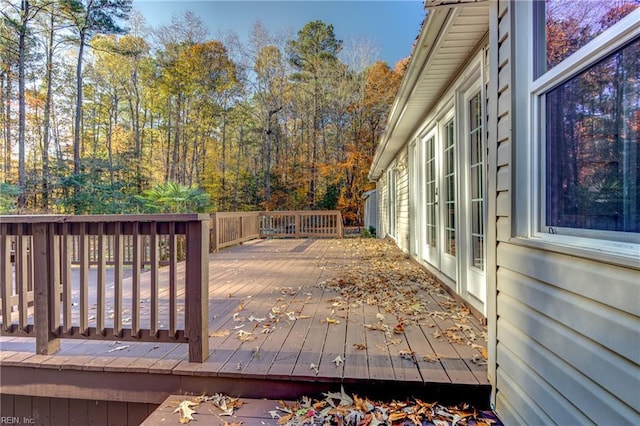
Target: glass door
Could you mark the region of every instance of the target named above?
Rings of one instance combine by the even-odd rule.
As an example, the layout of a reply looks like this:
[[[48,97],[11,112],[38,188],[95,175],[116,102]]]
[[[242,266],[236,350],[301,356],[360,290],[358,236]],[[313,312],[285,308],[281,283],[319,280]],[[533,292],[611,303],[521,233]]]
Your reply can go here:
[[[484,303],[486,299],[485,270],[486,250],[485,225],[486,218],[485,187],[485,155],[483,114],[481,93],[476,89],[465,96],[465,171],[466,175],[464,221],[465,225],[463,273],[466,279],[464,284],[468,293]]]
[[[452,117],[441,127],[442,153],[442,167],[440,205],[440,214],[443,219],[440,228],[440,233],[443,244],[441,251],[441,271],[451,278],[456,279],[456,258],[458,254],[457,241],[457,193],[456,140],[454,118]]]
[[[423,235],[422,239],[423,243],[422,251],[424,260],[425,260],[439,269],[440,264],[440,260],[438,230],[439,223],[438,200],[437,162],[436,151],[436,137],[434,130],[423,139],[423,152],[424,156],[423,163],[423,168],[424,172],[422,177],[424,184],[424,193],[422,198],[424,203],[423,225],[422,229]]]

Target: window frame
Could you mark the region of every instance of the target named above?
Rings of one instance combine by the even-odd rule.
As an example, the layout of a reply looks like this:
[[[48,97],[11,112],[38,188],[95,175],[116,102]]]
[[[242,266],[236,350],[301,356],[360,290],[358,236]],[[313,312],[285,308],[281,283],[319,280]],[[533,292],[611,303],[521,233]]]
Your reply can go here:
[[[387,172],[387,203],[388,229],[388,233],[394,240],[397,239],[397,165],[395,160]]]
[[[541,63],[546,56],[544,28],[544,2],[513,2],[515,22],[528,28],[514,32],[514,47],[512,54],[514,69],[512,100],[513,141],[526,141],[527,149],[518,149],[514,155],[515,165],[515,192],[512,215],[515,229],[515,240],[549,249],[591,257],[597,256],[610,259],[615,263],[636,265],[640,254],[640,234],[623,232],[594,230],[578,228],[559,228],[562,232],[550,233],[549,228],[544,225],[546,207],[545,112],[545,94],[552,89],[570,80],[640,36],[640,9],[634,11],[546,72],[541,73]],[[534,34],[530,38],[525,34]]]

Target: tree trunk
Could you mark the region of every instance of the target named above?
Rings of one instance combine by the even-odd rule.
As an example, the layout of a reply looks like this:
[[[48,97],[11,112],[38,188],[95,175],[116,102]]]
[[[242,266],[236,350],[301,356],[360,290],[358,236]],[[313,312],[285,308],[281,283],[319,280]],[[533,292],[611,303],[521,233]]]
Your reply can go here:
[[[239,181],[240,170],[241,158],[241,149],[243,142],[243,130],[242,124],[239,130],[239,137],[237,150],[236,167],[235,173],[234,192],[232,211],[238,211],[238,203]]]
[[[26,39],[27,23],[29,11],[29,0],[23,0],[21,3],[21,20],[19,32],[19,46],[18,85],[19,119],[18,130],[18,152],[19,156],[18,175],[19,187],[18,208],[21,212],[26,206],[26,181],[25,158],[25,142],[26,120],[25,87],[25,69]]]
[[[42,207],[45,211],[49,211],[49,184],[50,180],[49,161],[50,129],[51,105],[52,97],[53,44],[55,16],[52,9],[50,16],[49,39],[48,41],[46,67],[46,90],[44,110],[44,130],[43,141],[42,164]]]
[[[3,104],[5,112],[5,118],[3,127],[3,131],[5,136],[5,150],[4,154],[5,162],[4,166],[5,170],[5,181],[10,183],[11,179],[12,168],[11,159],[12,148],[11,127],[11,110],[12,88],[11,71],[8,69],[6,73],[6,80],[4,100],[7,104]]]
[[[76,112],[74,124],[74,140],[73,144],[74,164],[74,196],[77,197],[79,195],[80,189],[77,179],[80,173],[81,135],[82,111],[82,101],[83,97],[82,86],[83,82],[82,69],[82,63],[85,44],[86,31],[84,28],[80,30],[80,41],[76,72]],[[77,206],[74,202],[74,210],[77,214]]]

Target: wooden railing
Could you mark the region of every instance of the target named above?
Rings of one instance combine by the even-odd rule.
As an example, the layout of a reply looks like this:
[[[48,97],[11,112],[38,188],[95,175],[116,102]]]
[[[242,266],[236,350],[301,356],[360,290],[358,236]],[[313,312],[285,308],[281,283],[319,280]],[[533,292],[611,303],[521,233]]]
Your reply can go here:
[[[226,247],[254,239],[274,237],[302,238],[309,237],[319,237],[342,238],[343,232],[342,218],[340,211],[273,211],[271,212],[220,212],[211,214],[211,251],[214,252]]]
[[[260,212],[216,212],[211,215],[211,235],[210,239],[212,252],[216,252],[222,248],[238,244],[247,241],[260,238],[259,216]]]
[[[36,337],[36,353],[50,354],[59,350],[59,338],[94,339],[128,341],[185,342],[189,344],[189,360],[201,363],[208,355],[208,252],[253,239],[276,237],[343,237],[342,219],[339,211],[283,211],[279,212],[227,212],[215,214],[74,216],[52,215],[20,216],[0,216],[0,335]]]
[[[261,212],[260,217],[260,234],[262,238],[269,237],[291,237],[295,238],[316,237],[324,237],[341,238],[343,235],[343,229],[341,213],[338,211],[274,211],[272,212]]]
[[[196,214],[179,215],[44,216],[0,216],[0,291],[2,320],[0,331],[2,335],[32,336],[36,337],[36,351],[40,354],[50,354],[59,350],[59,338],[70,338],[167,342],[187,342],[189,346],[189,361],[202,362],[208,355],[208,284],[209,216]],[[131,240],[130,278],[124,278],[125,240]],[[184,273],[179,274],[178,249],[182,245],[185,251]],[[72,268],[74,239],[77,241],[78,265]],[[166,275],[167,288],[160,288],[159,273]],[[148,271],[142,273],[144,254],[148,254]],[[161,257],[168,266],[160,272]],[[107,270],[112,278],[107,282]],[[80,277],[76,280],[72,279],[73,274]]]

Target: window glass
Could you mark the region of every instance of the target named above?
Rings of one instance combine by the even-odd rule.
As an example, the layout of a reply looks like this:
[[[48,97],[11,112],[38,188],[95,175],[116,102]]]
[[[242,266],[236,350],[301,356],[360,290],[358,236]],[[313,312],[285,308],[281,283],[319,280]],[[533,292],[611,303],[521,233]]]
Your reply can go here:
[[[640,39],[636,39],[611,55],[546,93],[545,97],[546,135],[546,226],[551,227],[580,228],[599,230],[629,232],[640,232]]]
[[[425,144],[425,179],[426,201],[426,240],[428,245],[434,248],[437,248],[437,224],[436,219],[437,197],[435,143],[434,137],[430,137]]]
[[[546,65],[546,70],[549,70],[634,10],[640,7],[640,0],[545,0]]]
[[[456,198],[455,189],[456,185],[455,152],[454,121],[452,118],[444,127],[444,174],[445,186],[444,191],[445,213],[445,252],[453,256],[456,256],[456,246],[455,237],[456,230],[455,226]]]
[[[484,270],[484,181],[483,170],[484,166],[483,143],[482,135],[483,129],[481,94],[477,93],[469,102],[469,120],[470,163],[470,195],[471,215],[472,265],[479,269]]]

